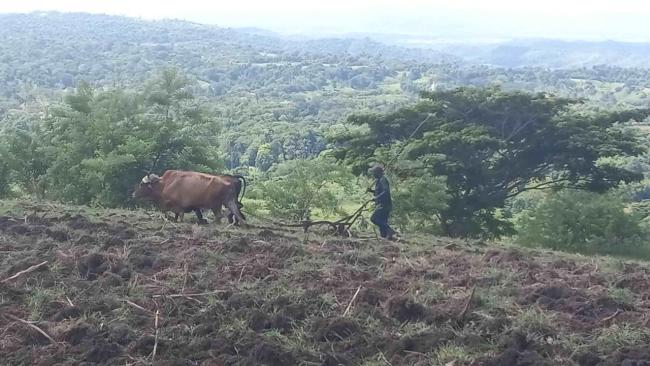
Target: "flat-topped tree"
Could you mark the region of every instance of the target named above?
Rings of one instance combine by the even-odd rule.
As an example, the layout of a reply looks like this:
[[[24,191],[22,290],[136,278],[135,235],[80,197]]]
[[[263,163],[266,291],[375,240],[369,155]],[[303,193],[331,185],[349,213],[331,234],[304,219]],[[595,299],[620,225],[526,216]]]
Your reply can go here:
[[[602,158],[617,156],[635,156],[645,152],[633,129],[625,128],[618,122],[639,121],[648,116],[649,110],[633,110],[614,112],[598,112],[581,109],[581,101],[539,93],[507,92],[500,89],[459,88],[451,91],[424,92],[420,103],[383,115],[352,115],[347,122],[355,126],[332,138],[337,147],[336,155],[339,159],[352,165],[360,172],[374,159],[397,159],[391,170],[400,177],[413,177],[425,173],[445,177],[449,199],[447,207],[430,215],[436,215],[445,234],[452,236],[498,236],[513,233],[512,224],[496,215],[498,209],[503,207],[508,199],[528,190],[553,189],[568,187],[597,191],[604,191],[621,183],[640,180],[643,176],[620,167],[603,163]]]

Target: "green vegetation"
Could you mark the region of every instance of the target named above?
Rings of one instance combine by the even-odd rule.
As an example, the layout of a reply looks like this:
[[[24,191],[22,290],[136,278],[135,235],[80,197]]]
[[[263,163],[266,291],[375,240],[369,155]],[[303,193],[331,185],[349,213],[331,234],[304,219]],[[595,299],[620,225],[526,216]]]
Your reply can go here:
[[[343,214],[340,209],[353,192],[359,190],[355,185],[355,177],[345,168],[326,158],[317,158],[306,160],[293,160],[284,162],[275,166],[262,177],[257,178],[258,184],[251,196],[264,202],[266,210],[275,217],[285,218],[295,221],[311,218],[315,210],[326,216]]]
[[[63,104],[52,107],[45,119],[28,125],[18,124],[4,126],[10,163],[14,168],[10,175],[18,191],[75,203],[98,203],[111,206],[124,205],[128,200],[129,190],[145,172],[179,168],[216,172],[221,167],[216,136],[220,126],[205,114],[203,108],[192,96],[189,81],[170,68],[148,82],[143,93],[129,93],[118,89],[97,91],[83,82],[73,93],[67,94]]]
[[[610,208],[560,202],[530,192],[575,188],[606,194],[613,187],[640,180],[650,171],[646,146],[648,110],[637,108],[650,102],[650,74],[647,69],[607,66],[549,69],[530,66],[547,64],[547,60],[535,60],[528,46],[516,69],[472,64],[442,52],[385,45],[368,39],[293,40],[275,35],[174,21],[148,22],[119,17],[81,14],[40,13],[1,15],[0,76],[0,196],[31,196],[50,200],[115,207],[133,206],[128,193],[145,172],[161,173],[169,168],[198,170],[209,173],[235,171],[247,175],[252,186],[245,210],[283,220],[338,217],[352,212],[370,197],[363,192],[370,183],[362,174],[370,162],[386,162],[395,200],[392,222],[402,232],[490,238],[512,236],[526,245],[590,253],[629,255],[647,250],[647,203],[609,200]],[[506,47],[484,57],[504,57],[520,51]],[[647,187],[636,188],[635,201],[646,198]],[[573,218],[571,225],[555,226],[564,217]],[[541,44],[540,50],[567,45]],[[610,220],[628,228],[616,229]],[[584,209],[595,213],[577,215]],[[598,218],[602,209],[608,219]]]
[[[393,220],[399,229],[406,232],[423,232],[431,234],[440,234],[440,217],[436,214],[446,209],[449,198],[446,187],[444,178],[432,176],[426,172],[417,176],[402,178],[395,176],[390,178],[395,183],[391,192],[394,202]]]
[[[564,250],[589,254],[595,253],[625,255],[632,257],[639,257],[650,258],[650,252],[647,246],[648,228],[642,224],[642,219],[637,212],[627,212],[624,200],[620,195],[610,194],[600,194],[577,191],[566,191],[547,196],[534,209],[523,211],[520,218],[518,241],[525,245],[543,247],[556,250]]]
[[[447,206],[437,211],[443,234],[451,236],[500,236],[514,233],[512,222],[499,216],[497,210],[503,208],[508,200],[530,190],[555,189],[572,187],[601,192],[617,186],[621,182],[630,182],[642,179],[642,175],[616,165],[603,162],[603,158],[636,156],[643,153],[643,147],[632,129],[617,128],[617,123],[644,119],[649,113],[645,110],[611,113],[584,112],[578,109],[576,101],[542,94],[533,95],[519,92],[505,92],[499,89],[460,88],[450,91],[424,93],[421,103],[384,115],[355,115],[348,120],[351,124],[362,127],[336,137],[334,141],[344,146],[337,151],[337,156],[343,161],[356,166],[358,171],[374,159],[385,160],[390,154],[401,159],[394,169],[399,176],[417,177],[424,173],[445,177],[448,197]],[[395,145],[401,146],[399,151],[391,152]]]
[[[45,13],[0,16],[0,198],[0,359],[10,364],[57,364],[433,365],[617,365],[650,364],[648,321],[649,265],[628,259],[650,259],[649,127],[650,69],[605,66],[555,70],[533,67],[512,69],[475,65],[442,53],[388,46],[366,39],[298,40],[175,21],[148,22],[118,17]],[[147,211],[134,209],[128,194],[143,175],[173,168],[215,173],[238,172],[250,183],[244,204],[251,226],[235,227],[170,223]],[[333,237],[331,232],[265,225],[268,219],[287,222],[349,215],[370,198],[367,167],[376,161],[385,164],[394,202],[392,224],[403,233],[398,243],[368,237],[368,222],[362,217],[349,238]],[[535,53],[527,49],[511,65],[534,64]],[[478,58],[505,60],[518,51],[505,49]],[[519,248],[497,241],[446,238],[505,238]],[[541,66],[549,63],[548,53],[537,60]]]

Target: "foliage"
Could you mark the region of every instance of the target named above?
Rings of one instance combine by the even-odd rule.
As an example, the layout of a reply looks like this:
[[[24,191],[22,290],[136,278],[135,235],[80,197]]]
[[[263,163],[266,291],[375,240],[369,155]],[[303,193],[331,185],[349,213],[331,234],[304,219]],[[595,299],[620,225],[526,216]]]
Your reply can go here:
[[[443,90],[465,85],[475,86],[502,85],[505,90],[543,91],[574,98],[585,98],[592,106],[648,105],[650,98],[650,72],[646,69],[605,66],[553,69],[536,67],[500,68],[463,63],[456,57],[426,49],[413,49],[387,45],[368,39],[295,40],[272,34],[229,29],[178,21],[151,22],[114,16],[82,14],[36,13],[0,15],[0,46],[0,120],[16,110],[26,111],[36,119],[47,113],[49,105],[84,80],[96,89],[111,88],[138,92],[149,77],[171,63],[198,81],[193,87],[194,96],[210,101],[209,114],[226,128],[218,136],[226,167],[232,169],[242,165],[265,167],[286,160],[316,156],[326,148],[322,135],[328,126],[354,111],[388,112],[415,99],[420,90]],[[280,154],[262,155],[259,163],[253,154],[265,144],[277,144]]]
[[[3,143],[4,156],[2,159],[7,170],[3,175],[5,180],[13,183],[13,186],[19,189],[19,193],[33,194],[40,197],[43,197],[44,189],[42,179],[45,175],[50,160],[44,153],[41,143],[37,124],[18,124],[5,126]]]
[[[7,151],[5,142],[3,140],[2,136],[0,136],[0,198],[4,197],[8,195],[10,191],[9,181],[10,169],[8,162],[10,158]]]
[[[320,157],[315,159],[286,161],[273,167],[267,174],[266,179],[258,182],[257,191],[250,195],[254,198],[263,198],[267,208],[272,215],[293,220],[310,219],[317,209],[324,216],[341,213],[341,206],[346,203],[355,186],[355,178],[347,169],[324,157]]]
[[[635,156],[644,152],[633,130],[621,128],[616,124],[634,119],[641,120],[649,114],[647,110],[616,112],[586,112],[576,109],[577,101],[543,94],[529,94],[521,92],[506,92],[497,88],[484,89],[460,88],[455,90],[423,93],[423,101],[390,114],[355,115],[348,119],[350,124],[364,127],[334,136],[333,141],[339,145],[336,157],[353,165],[357,172],[363,170],[372,159],[386,160],[386,151],[397,145],[403,148],[400,167],[394,169],[397,175],[411,177],[427,172],[433,176],[445,176],[449,198],[448,206],[439,213],[443,233],[452,236],[498,236],[514,232],[509,221],[497,217],[497,209],[504,207],[506,200],[529,190],[565,187],[575,187],[602,192],[623,182],[628,182],[641,179],[642,175],[619,166],[599,163],[602,158],[614,156]]]
[[[446,208],[446,203],[449,198],[446,189],[444,179],[440,177],[435,177],[427,173],[416,177],[408,177],[402,180],[396,179],[391,179],[392,187],[391,192],[394,204],[393,221],[402,230],[436,233],[440,233],[440,223],[438,214]]]
[[[147,83],[144,92],[128,92],[118,89],[97,91],[85,83],[81,83],[74,92],[66,95],[64,103],[53,107],[50,114],[39,123],[32,124],[29,131],[14,128],[9,145],[14,160],[20,163],[14,174],[16,182],[25,191],[35,193],[42,191],[47,197],[78,203],[95,202],[106,205],[124,205],[128,200],[129,190],[145,172],[160,172],[169,168],[188,169],[210,172],[217,171],[221,166],[215,136],[219,128],[218,124],[207,116],[199,102],[192,95],[190,81],[173,69],[167,69]]]
[[[502,173],[513,160],[462,161],[460,168],[447,156],[426,150],[444,152],[455,144],[466,144],[468,152],[494,152],[502,139],[488,131],[499,121],[512,126],[540,111],[543,116],[540,126],[548,120],[579,130],[598,119],[598,114],[580,116],[573,100],[562,107],[559,98],[525,97],[489,97],[451,92],[455,87],[500,85],[505,90],[548,92],[585,101],[579,108],[646,106],[650,100],[650,73],[647,69],[603,66],[552,69],[537,67],[502,68],[470,64],[443,53],[384,44],[368,39],[297,40],[251,30],[235,30],[178,21],[146,21],[112,16],[81,14],[37,13],[0,15],[0,129],[3,135],[2,191],[77,202],[96,202],[106,205],[123,205],[133,182],[147,170],[159,172],[167,167],[214,171],[224,168],[266,171],[289,160],[314,158],[328,148],[328,137],[338,145],[374,133],[364,124],[336,124],[352,112],[400,116],[386,135],[395,137],[374,149],[375,140],[370,139],[364,154],[385,162],[400,154],[400,168],[391,179],[396,197],[394,221],[411,229],[434,231],[444,214],[466,217],[459,222],[441,221],[448,234],[492,235],[511,232],[504,220],[510,212],[500,212],[501,192],[473,190],[457,183],[464,170],[472,180],[486,179],[484,190]],[[431,200],[417,201],[418,177],[425,171],[432,180]],[[412,139],[405,138],[429,112],[448,107],[448,111],[429,121]],[[416,100],[419,90],[434,90],[411,114],[397,108]],[[628,159],[628,169],[638,173],[649,172],[645,159]],[[444,206],[439,184],[444,177],[451,204]],[[552,141],[557,137],[544,130],[536,141]],[[579,161],[575,151],[565,151],[565,162]],[[444,108],[430,95],[447,95]],[[432,169],[436,160],[450,162],[444,169]],[[592,132],[596,147],[609,145]],[[566,138],[549,145],[549,150],[568,142]],[[526,65],[535,64],[534,55],[527,52]],[[572,121],[562,123],[561,119],[584,119],[584,126]],[[612,150],[599,156],[620,154],[615,143]],[[468,127],[468,118],[486,120]],[[480,106],[470,114],[463,104]],[[181,71],[163,71],[170,63]],[[444,145],[440,135],[450,132]],[[606,160],[587,158],[586,163]],[[587,138],[576,145],[588,146]],[[461,191],[460,199],[450,193]],[[446,124],[435,137],[437,127]]]
[[[581,191],[568,190],[558,193],[550,194],[533,209],[524,211],[519,214],[518,227],[518,242],[527,246],[535,246],[558,250],[591,254],[595,253],[634,256],[641,254],[649,255],[650,251],[646,244],[649,237],[647,229],[641,224],[641,218],[638,214],[626,211],[626,205],[619,195],[611,193],[607,194],[600,194]]]

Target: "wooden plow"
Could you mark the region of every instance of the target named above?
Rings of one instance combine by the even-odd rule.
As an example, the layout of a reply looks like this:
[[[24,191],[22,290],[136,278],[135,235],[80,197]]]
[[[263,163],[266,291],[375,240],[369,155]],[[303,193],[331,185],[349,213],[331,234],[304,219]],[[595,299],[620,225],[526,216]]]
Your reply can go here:
[[[299,223],[293,224],[289,224],[276,222],[275,225],[287,227],[302,227],[305,235],[311,227],[319,225],[327,225],[331,227],[336,235],[347,237],[351,237],[350,228],[356,222],[367,207],[374,200],[369,200],[362,205],[352,214],[335,221],[323,220],[312,221],[310,220],[304,220]]]

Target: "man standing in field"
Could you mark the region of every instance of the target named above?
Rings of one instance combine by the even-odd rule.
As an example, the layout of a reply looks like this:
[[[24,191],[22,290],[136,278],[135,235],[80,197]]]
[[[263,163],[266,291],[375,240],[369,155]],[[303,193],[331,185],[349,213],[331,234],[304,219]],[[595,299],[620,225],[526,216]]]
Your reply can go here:
[[[375,208],[370,220],[374,224],[379,227],[380,235],[382,238],[390,240],[395,240],[394,236],[395,232],[389,225],[388,222],[392,208],[392,201],[390,191],[389,183],[384,174],[384,169],[379,164],[369,169],[369,173],[375,178],[375,189],[369,188],[367,191],[374,194]]]

